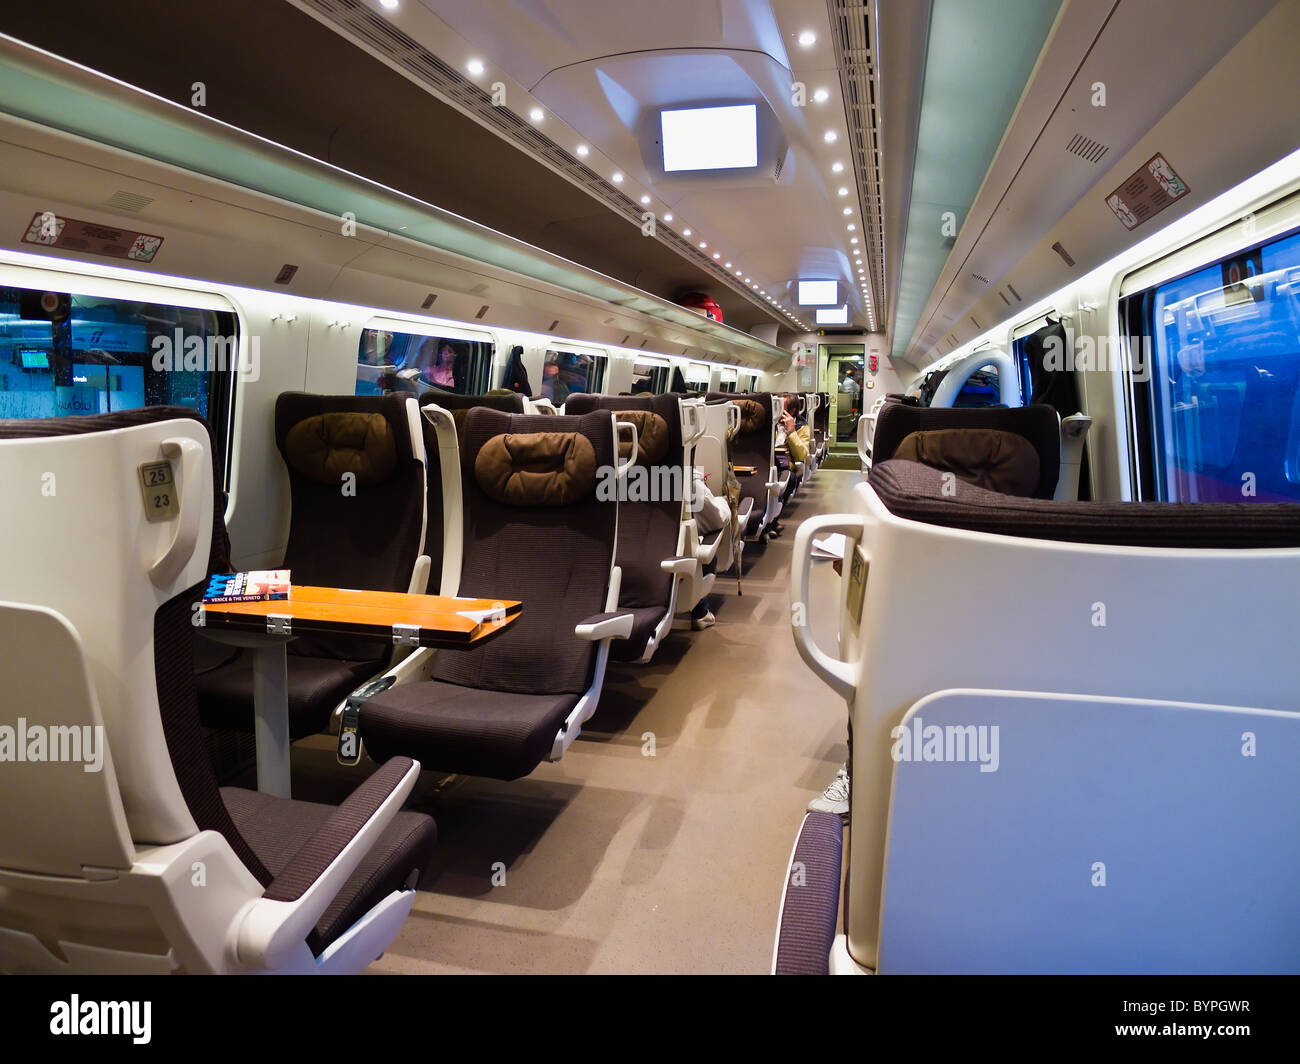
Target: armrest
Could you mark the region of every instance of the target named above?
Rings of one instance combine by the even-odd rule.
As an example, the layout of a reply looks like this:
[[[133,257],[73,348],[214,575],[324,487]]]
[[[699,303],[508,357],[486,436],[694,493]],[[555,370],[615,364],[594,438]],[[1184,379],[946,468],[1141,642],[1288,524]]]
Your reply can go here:
[[[698,568],[700,562],[694,557],[679,556],[661,560],[660,565],[661,570],[679,577],[687,577]]]
[[[266,889],[264,896],[248,908],[239,926],[235,946],[240,962],[251,967],[278,968],[286,964],[294,950],[304,943],[332,901],[401,808],[419,776],[420,764],[407,757],[391,758],[343,802]]]
[[[736,515],[742,522],[747,519],[754,506],[754,501],[752,497],[746,497],[741,499],[737,509]]]
[[[629,611],[615,611],[595,615],[586,619],[575,626],[575,636],[595,642],[610,638],[626,638],[630,636],[634,617]]]

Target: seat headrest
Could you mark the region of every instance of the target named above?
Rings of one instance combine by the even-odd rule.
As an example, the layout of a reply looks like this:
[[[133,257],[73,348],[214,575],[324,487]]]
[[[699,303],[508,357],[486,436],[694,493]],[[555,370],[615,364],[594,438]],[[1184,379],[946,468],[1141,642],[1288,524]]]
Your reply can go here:
[[[761,402],[751,399],[737,399],[735,402],[741,413],[739,432],[748,433],[760,430],[766,426],[768,422],[769,408]]]
[[[352,473],[359,485],[381,483],[392,477],[398,463],[397,445],[387,417],[377,413],[345,412],[328,412],[301,420],[289,430],[284,442],[284,456],[291,468],[311,481],[323,484],[337,484],[344,474]]]
[[[979,487],[1009,495],[1032,497],[1037,489],[1041,473],[1039,456],[1033,445],[1024,437],[1007,431],[987,429],[943,429],[924,431],[914,431],[905,436],[893,453],[892,458],[914,461],[954,474],[961,479]]]
[[[636,427],[638,443],[636,463],[643,466],[653,465],[661,461],[667,452],[669,444],[669,428],[666,420],[656,412],[649,410],[614,410],[616,421],[631,423]],[[631,444],[629,440],[619,438],[619,458],[626,459],[630,452]]]
[[[481,447],[474,461],[475,478],[482,489],[494,501],[517,506],[562,506],[581,501],[594,493],[596,484],[596,456],[592,444],[582,433],[574,432],[502,433],[492,437]]]

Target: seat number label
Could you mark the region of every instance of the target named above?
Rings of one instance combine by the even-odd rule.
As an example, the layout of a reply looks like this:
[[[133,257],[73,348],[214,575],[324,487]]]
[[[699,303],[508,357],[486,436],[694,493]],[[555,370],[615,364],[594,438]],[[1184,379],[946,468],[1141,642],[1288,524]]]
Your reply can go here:
[[[146,520],[152,523],[175,518],[179,513],[179,505],[177,497],[173,469],[170,461],[164,460],[142,463],[138,468]]]

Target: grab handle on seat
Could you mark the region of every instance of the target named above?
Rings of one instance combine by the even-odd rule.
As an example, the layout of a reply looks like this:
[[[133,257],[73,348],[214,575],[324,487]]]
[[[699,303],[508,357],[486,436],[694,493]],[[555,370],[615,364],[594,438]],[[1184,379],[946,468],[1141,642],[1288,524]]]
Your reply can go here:
[[[637,427],[633,423],[615,420],[616,438],[622,434],[627,429],[630,433],[631,446],[628,459],[624,462],[616,462],[616,476],[620,479],[625,478],[629,470],[636,460],[639,446]]]
[[[154,562],[149,571],[150,580],[161,589],[172,583],[192,558],[199,536],[202,505],[196,489],[199,478],[200,464],[204,459],[204,449],[199,442],[189,438],[168,438],[161,443],[161,451],[166,458],[180,461],[180,482],[172,488],[176,492],[179,511],[175,535],[164,554]]]
[[[846,514],[812,516],[801,523],[795,538],[791,573],[792,587],[792,604],[803,604],[802,617],[792,609],[792,631],[797,650],[810,669],[839,695],[852,704],[856,696],[857,684],[853,665],[827,653],[818,646],[812,636],[808,596],[812,558],[812,540],[815,535],[839,532],[846,536],[846,541],[859,546],[864,528],[862,517]]]
[[[857,429],[857,451],[863,469],[869,466],[872,460],[871,454],[868,448],[870,444],[869,432],[874,423],[874,418],[870,414],[859,417]]]

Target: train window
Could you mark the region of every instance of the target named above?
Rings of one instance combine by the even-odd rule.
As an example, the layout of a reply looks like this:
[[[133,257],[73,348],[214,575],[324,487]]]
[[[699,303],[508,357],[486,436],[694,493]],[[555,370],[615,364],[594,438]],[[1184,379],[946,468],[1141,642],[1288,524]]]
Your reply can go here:
[[[370,395],[407,392],[422,394],[429,391],[442,391],[460,394],[478,394],[488,390],[493,352],[492,343],[432,335],[368,328],[363,331],[359,344],[355,395]]]
[[[558,405],[563,403],[571,393],[599,393],[602,389],[607,359],[603,356],[597,356],[575,352],[548,350],[545,355],[540,395]]]
[[[669,368],[668,364],[661,364],[642,362],[635,362],[633,368],[633,378],[631,389],[632,394],[646,393],[661,394],[668,390]]]
[[[1122,311],[1135,361],[1134,386],[1136,426],[1142,452],[1153,458],[1142,467],[1140,496],[1171,501],[1300,501],[1300,233],[1292,233],[1127,298]]]
[[[239,353],[238,325],[234,312],[14,287],[0,287],[0,418],[43,418],[98,414],[158,405],[180,405],[199,411],[210,427],[223,485],[228,487],[230,418]]]
[[[978,370],[967,379],[953,402],[953,407],[969,408],[994,406],[1000,402],[999,385],[999,372],[996,366],[987,366]]]
[[[691,363],[686,366],[684,373],[685,392],[692,394],[703,394],[707,392],[710,376],[710,368],[704,364]]]

